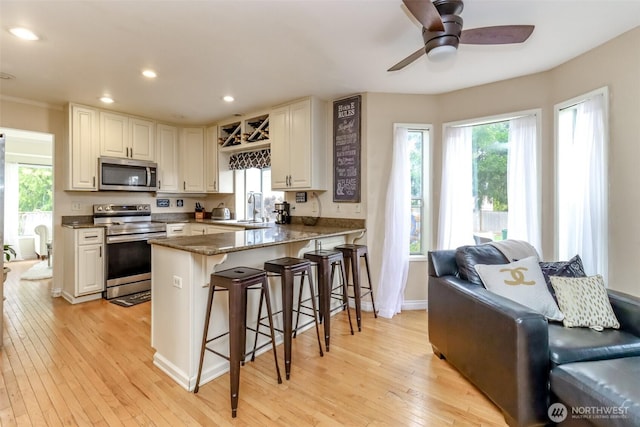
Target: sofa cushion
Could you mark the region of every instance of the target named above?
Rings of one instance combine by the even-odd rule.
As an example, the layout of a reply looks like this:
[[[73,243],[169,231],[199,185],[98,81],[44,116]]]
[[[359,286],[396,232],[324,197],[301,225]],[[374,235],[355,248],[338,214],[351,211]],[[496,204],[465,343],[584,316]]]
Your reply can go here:
[[[584,278],[572,278],[552,276],[551,283],[555,290],[560,308],[565,315],[563,323],[566,327],[588,327],[600,329],[605,328],[619,328],[620,325],[611,307],[602,276],[598,275]]]
[[[491,265],[508,263],[507,259],[497,248],[490,244],[483,244],[472,246],[463,246],[456,249],[456,262],[458,266],[459,277],[474,284],[482,286],[482,281],[474,267],[477,264],[482,264]]]
[[[556,320],[562,320],[563,316],[548,290],[536,256],[531,256],[509,264],[493,265],[476,264],[475,268],[486,288],[492,292],[515,301],[540,313],[549,319]]]
[[[560,401],[567,406],[567,423],[578,422],[580,425],[590,423],[601,426],[636,426],[640,425],[640,366],[640,357],[631,357],[612,360],[589,362],[573,363],[555,367],[550,374],[550,389]]]
[[[549,339],[549,354],[552,364],[557,365],[581,361],[601,360],[622,357],[640,356],[640,338],[622,330],[608,329],[598,332],[588,328],[565,328],[561,324],[550,322],[548,327]]]
[[[555,290],[554,290],[550,280],[550,276],[571,277],[586,277],[582,261],[580,255],[576,255],[567,261],[545,262],[540,262],[539,264],[542,270],[548,288],[555,300]]]

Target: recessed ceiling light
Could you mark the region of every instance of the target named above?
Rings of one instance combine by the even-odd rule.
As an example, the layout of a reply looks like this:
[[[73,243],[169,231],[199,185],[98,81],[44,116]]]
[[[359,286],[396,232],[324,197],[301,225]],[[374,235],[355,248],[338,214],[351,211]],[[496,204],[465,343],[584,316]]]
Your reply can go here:
[[[15,79],[15,76],[8,73],[2,72],[0,72],[0,79],[7,80]]]
[[[229,95],[227,95],[222,98],[225,102],[229,102],[229,103],[234,101],[234,97]]]
[[[143,71],[142,70],[142,75],[148,78],[155,78],[157,77],[157,73],[155,71],[148,69]]]
[[[114,101],[111,97],[107,96],[103,96],[99,98],[101,102],[109,104],[113,103]]]
[[[29,29],[20,27],[16,27],[9,29],[10,33],[19,38],[25,40],[32,41],[39,40],[39,37]]]

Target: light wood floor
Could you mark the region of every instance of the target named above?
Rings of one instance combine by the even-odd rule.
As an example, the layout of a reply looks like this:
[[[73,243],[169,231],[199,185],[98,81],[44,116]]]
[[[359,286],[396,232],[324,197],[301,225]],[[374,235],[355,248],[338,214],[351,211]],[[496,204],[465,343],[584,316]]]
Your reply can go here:
[[[269,351],[242,368],[238,417],[232,420],[230,413],[228,374],[204,385],[196,396],[182,389],[152,364],[153,350],[150,346],[150,302],[125,309],[102,300],[76,305],[50,295],[50,281],[19,281],[19,274],[34,263],[12,263],[10,276],[5,285],[5,315],[4,347],[1,351],[0,426],[41,426],[75,425],[88,426],[181,426],[227,426],[447,426],[504,426],[504,420],[497,408],[446,363],[432,355],[427,336],[427,317],[425,311],[407,311],[390,319],[374,319],[372,313],[365,313],[362,332],[350,337],[345,313],[339,313],[332,322],[332,350],[320,359],[313,330],[300,334],[294,343],[291,379],[280,385],[276,382],[272,356]]]

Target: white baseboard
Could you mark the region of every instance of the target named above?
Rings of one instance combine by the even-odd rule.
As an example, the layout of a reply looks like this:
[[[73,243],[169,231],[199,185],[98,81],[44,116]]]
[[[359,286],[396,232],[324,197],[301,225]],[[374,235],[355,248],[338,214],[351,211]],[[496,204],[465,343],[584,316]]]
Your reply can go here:
[[[411,300],[407,301],[405,300],[402,305],[402,310],[410,311],[411,310],[426,310],[428,306],[427,300]],[[363,301],[361,304],[361,308],[363,311],[372,312],[373,310],[373,306],[370,301]],[[350,303],[350,307],[355,308],[354,302],[351,299]]]

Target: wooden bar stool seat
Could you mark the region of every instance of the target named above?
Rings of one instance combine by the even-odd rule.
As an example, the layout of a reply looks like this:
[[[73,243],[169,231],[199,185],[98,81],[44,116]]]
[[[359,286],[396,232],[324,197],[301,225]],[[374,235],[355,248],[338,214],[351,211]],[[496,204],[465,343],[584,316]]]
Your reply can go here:
[[[305,253],[304,258],[309,260],[316,265],[316,269],[320,307],[320,318],[325,334],[325,347],[328,353],[330,346],[330,335],[331,313],[337,310],[347,310],[351,334],[353,335],[353,329],[348,301],[346,270],[342,252],[333,250],[319,250]],[[334,288],[333,285],[335,272],[335,268],[339,268],[340,274],[340,285]],[[331,299],[337,299],[341,300],[341,305],[331,309]],[[340,289],[340,293],[334,292]],[[303,304],[300,300],[298,304]]]
[[[274,276],[279,276],[281,284],[283,324],[283,328],[285,355],[285,373],[286,379],[290,379],[291,365],[291,342],[293,334],[293,310],[294,280],[296,276],[300,277],[300,293],[303,292],[305,277],[308,277],[309,290],[314,308],[312,315],[314,320],[319,349],[320,356],[324,356],[321,344],[318,321],[316,315],[314,286],[311,274],[311,264],[308,260],[290,257],[284,257],[264,262],[264,270],[270,273]]]
[[[236,417],[239,394],[239,384],[240,366],[246,355],[246,336],[247,290],[259,290],[261,294],[259,311],[261,310],[262,300],[266,299],[267,315],[269,322],[270,334],[276,369],[278,383],[282,383],[277,357],[272,313],[267,276],[265,271],[246,267],[238,267],[214,273],[212,273],[206,311],[199,366],[194,393],[198,393],[205,351],[209,351],[230,361],[230,389],[232,417]],[[209,326],[213,301],[217,288],[228,293],[229,315],[229,331],[208,339]],[[220,353],[206,345],[229,334],[229,356]],[[259,330],[259,321],[255,331]]]
[[[361,330],[361,301],[365,296],[370,295],[374,315],[377,319],[377,313],[375,306],[369,263],[368,253],[368,249],[366,245],[348,244],[337,246],[334,249],[341,251],[347,264],[351,266],[351,272],[353,291],[353,295],[356,311],[356,318],[359,332]],[[363,286],[361,278],[360,258],[364,257],[368,282],[368,286]]]

